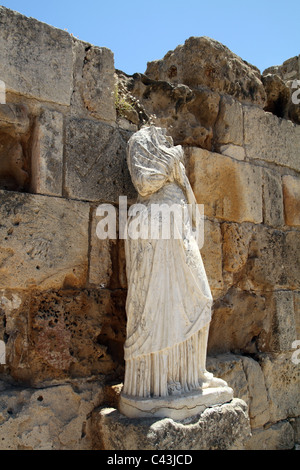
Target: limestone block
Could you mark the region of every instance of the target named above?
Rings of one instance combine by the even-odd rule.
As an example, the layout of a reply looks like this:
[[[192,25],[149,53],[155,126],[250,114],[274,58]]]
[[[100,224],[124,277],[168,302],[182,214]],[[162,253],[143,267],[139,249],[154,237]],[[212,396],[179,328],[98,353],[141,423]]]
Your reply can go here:
[[[244,276],[240,278],[238,284],[240,288],[247,289],[262,290],[266,291],[285,288],[294,290],[299,288],[299,281],[300,277],[299,272],[300,267],[299,260],[299,249],[300,237],[298,232],[294,231],[283,232],[260,225],[254,225],[253,230],[252,237],[249,244],[248,261],[244,272]]]
[[[204,85],[223,94],[231,95],[241,101],[252,102],[263,106],[266,98],[265,91],[260,76],[259,70],[255,67],[244,61],[222,44],[208,37],[190,37],[183,45],[179,45],[176,49],[167,53],[163,59],[147,63],[146,75],[155,80],[166,80],[175,83],[182,83],[188,86],[196,88],[200,85]]]
[[[287,284],[293,289],[299,289],[300,281],[300,235],[299,231],[287,231],[286,234],[284,248],[283,252],[284,262],[284,266],[287,271],[286,273],[287,279]]]
[[[186,148],[188,174],[198,203],[204,205],[204,212],[206,216],[216,217],[225,220],[240,222],[247,221],[257,223],[262,222],[262,183],[261,168],[245,162],[240,162],[225,156],[197,148]]]
[[[161,419],[134,419],[126,418],[113,408],[105,408],[94,414],[94,432],[97,433],[103,450],[226,450],[233,450],[244,449],[245,442],[250,435],[250,428],[246,405],[242,400],[234,399],[229,403],[208,408],[200,415],[181,421],[175,421],[169,418]]]
[[[290,226],[300,227],[300,179],[296,177],[289,175],[285,175],[282,177],[283,193],[284,201],[285,223]]]
[[[223,243],[222,247],[223,249],[223,267],[227,272],[236,273],[242,270],[248,259],[249,244],[252,236],[252,232],[253,228],[252,224],[246,223],[241,224],[224,222],[221,226]]]
[[[214,139],[215,145],[219,146],[226,144],[233,144],[239,146],[243,146],[243,109],[241,103],[230,96],[222,96],[220,103],[220,109],[218,117],[216,123],[214,127]]]
[[[44,196],[1,191],[0,218],[2,224],[0,228],[1,234],[0,261],[0,289],[25,289],[29,287],[46,288],[58,288],[64,285],[81,286],[85,284],[87,271],[88,237],[89,205],[79,202]]]
[[[120,290],[111,292],[105,289],[93,289],[77,291],[73,289],[35,293],[31,297],[30,316],[30,352],[27,362],[29,366],[28,374],[31,383],[36,386],[50,381],[68,378],[89,377],[94,375],[114,373],[123,363],[123,347],[125,339],[125,305],[126,293]],[[15,370],[13,375],[18,376],[19,370]]]
[[[116,118],[115,99],[115,78],[114,57],[112,51],[104,47],[97,47],[78,40],[73,38],[74,64],[74,96],[72,96],[72,107],[76,109],[76,114],[81,116],[90,115],[98,119],[111,123],[115,122]]]
[[[249,398],[249,402],[247,401],[251,426],[252,429],[258,428],[266,424],[270,418],[269,406],[267,394],[264,377],[260,366],[258,362],[246,356],[242,356],[241,358],[247,382]]]
[[[224,354],[216,356],[209,356],[207,359],[207,369],[215,375],[225,380],[234,391],[234,396],[246,402],[249,410],[249,416],[252,429],[260,427],[268,422],[270,415],[266,389],[264,379],[259,363],[249,357],[230,354]]]
[[[119,289],[109,291],[105,289],[98,289],[78,290],[70,289],[25,292],[4,290],[0,290],[0,340],[5,340],[6,358],[6,364],[0,367],[1,374],[35,387],[41,387],[59,380],[66,380],[102,374],[113,374],[122,369],[124,360],[123,348],[126,332],[126,319],[125,311],[126,291]]]
[[[63,116],[61,113],[44,108],[37,119],[33,135],[31,162],[31,191],[35,193],[57,196],[62,196],[63,166]]]
[[[261,344],[261,338],[264,334],[266,318],[266,300],[264,294],[257,294],[244,291],[232,287],[223,297],[215,301],[213,308],[213,314],[210,329],[208,344],[208,354],[218,354],[225,353],[229,351],[241,351],[249,353],[254,353],[260,350]]]
[[[118,238],[118,220],[119,214],[116,209],[117,239],[100,239],[97,235],[97,225],[101,219],[101,217],[97,215],[97,208],[93,208],[91,216],[90,246],[89,257],[89,283],[102,288],[104,287],[115,288],[126,288],[127,286],[125,252],[124,241]]]
[[[270,321],[271,325],[266,335],[266,343],[265,350],[278,352],[283,351],[288,351],[292,349],[292,343],[297,339],[294,309],[294,299],[293,292],[284,290],[275,292],[270,295],[270,299],[268,311],[271,315]]]
[[[294,448],[294,436],[293,429],[290,423],[283,421],[261,429],[252,430],[252,434],[251,438],[247,441],[246,446],[246,450],[286,450]]]
[[[220,292],[222,292],[223,287],[222,266],[222,255],[221,234],[220,225],[216,222],[211,221],[208,219],[204,219],[204,242],[203,246],[201,250],[201,254],[211,290],[214,298],[217,297]]]
[[[249,398],[249,394],[247,380],[243,366],[242,357],[238,355],[227,353],[228,354],[211,355],[207,356],[206,366],[208,371],[214,374],[214,376],[221,378],[226,381],[228,385],[233,389],[234,397],[242,400],[249,406],[250,401]],[[250,415],[250,408],[249,413]]]
[[[111,252],[112,244],[117,242],[108,240],[110,239],[101,240],[97,238],[96,231],[97,220],[94,218],[92,222],[91,242],[91,246],[89,258],[89,284],[97,285],[102,288],[109,287],[111,279],[112,273],[112,263]]]
[[[237,160],[245,160],[245,151],[243,147],[241,146],[236,145],[232,144],[228,143],[230,144],[221,145],[219,149],[221,154],[224,155],[228,156]]]
[[[279,118],[276,116],[257,107],[244,105],[244,141],[246,156],[252,160],[262,160],[291,168],[297,171],[300,171],[300,126],[292,123],[291,121]]]
[[[77,382],[75,386],[69,385],[58,385],[40,390],[5,387],[1,392],[0,403],[0,450],[90,450],[92,446],[92,437],[89,430],[90,426],[90,420],[89,416],[94,408],[100,404],[103,396],[103,389],[100,382],[84,383]]]
[[[288,353],[272,354],[273,355],[261,354],[258,357],[265,380],[266,387],[270,409],[270,422],[275,423],[288,417],[295,417],[300,415],[299,388],[299,365],[293,363],[291,359],[292,353]]]
[[[14,11],[1,7],[0,12],[0,53],[1,57],[0,72],[1,79],[5,82],[6,90],[43,100],[58,103],[64,105],[69,105],[73,86],[72,79],[73,66],[72,45],[72,39],[69,33],[47,25],[32,18],[28,18]]]
[[[270,226],[277,227],[284,225],[283,202],[283,197],[282,190],[281,179],[280,175],[273,171],[265,168],[262,170],[263,180],[263,219],[265,224]]]
[[[77,119],[75,118],[68,121],[66,127],[66,136],[65,153],[66,163],[65,190],[68,196],[72,198],[94,201],[100,201],[114,203],[118,203],[119,196],[126,196],[130,199],[136,198],[136,192],[132,184],[126,161],[126,148],[127,140],[131,134],[125,131],[121,131],[107,124],[85,119]]]

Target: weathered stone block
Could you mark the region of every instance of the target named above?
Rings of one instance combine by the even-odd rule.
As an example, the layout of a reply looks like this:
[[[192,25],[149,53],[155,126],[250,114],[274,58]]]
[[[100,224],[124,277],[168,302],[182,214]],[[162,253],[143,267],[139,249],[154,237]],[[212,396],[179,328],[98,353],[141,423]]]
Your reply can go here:
[[[69,105],[73,86],[72,79],[72,66],[73,62],[72,49],[72,39],[69,33],[47,25],[32,18],[28,18],[14,11],[1,7],[0,12],[0,54],[1,58],[0,69],[0,78],[5,82],[6,90],[33,97],[41,100],[54,102],[65,105]]]
[[[190,180],[197,200],[199,204],[204,204],[204,209],[205,215],[231,221],[240,222],[247,221],[257,223],[262,222],[262,183],[261,168],[245,162],[239,162],[228,157],[197,148],[186,148],[187,166]]]
[[[294,364],[291,359],[292,353],[282,353],[270,355],[263,354],[258,356],[259,361],[264,375],[270,410],[270,421],[275,423],[288,417],[295,417],[300,415],[299,388],[299,380],[300,376],[299,365]]]
[[[299,246],[300,242],[300,236],[298,232],[294,231],[285,232],[265,227],[261,225],[254,225],[251,239],[249,244],[248,261],[242,278],[240,278],[238,285],[244,289],[250,289],[267,291],[285,288],[294,290],[299,288],[300,270],[299,256],[300,252]]]
[[[245,160],[245,151],[243,147],[241,146],[236,145],[232,144],[228,143],[230,144],[221,145],[219,149],[221,154],[224,155],[228,156],[237,160]]]
[[[112,374],[122,371],[124,359],[123,349],[126,325],[125,318],[125,306],[126,294],[123,290],[117,289],[112,292],[105,289],[78,290],[74,289],[59,289],[61,290],[33,291],[26,293],[19,291],[0,291],[0,339],[4,338],[6,343],[6,364],[0,367],[0,371],[5,379],[8,375],[19,382],[24,382],[33,386],[39,387],[57,380],[75,379],[102,374]]]
[[[249,394],[247,381],[243,367],[242,356],[227,353],[214,356],[211,355],[207,356],[206,366],[208,371],[212,373],[217,377],[221,378],[227,382],[228,386],[232,388],[234,393],[234,397],[243,400],[249,407]],[[250,409],[249,414],[250,416]]]
[[[259,429],[252,431],[252,436],[246,444],[246,450],[286,450],[294,448],[294,435],[292,427],[290,423],[286,422],[280,422],[275,424],[268,427]]]
[[[61,287],[65,285],[80,286],[85,285],[87,273],[89,204],[50,197],[1,191],[0,217],[1,223],[0,231],[1,235],[0,258],[0,289],[26,289],[30,287],[35,287],[44,289]]]
[[[292,343],[297,339],[296,330],[296,326],[294,310],[294,299],[293,292],[284,290],[275,292],[269,295],[270,299],[269,304],[268,311],[270,315],[270,327],[266,334],[265,343],[265,351],[273,351],[277,352],[284,351],[288,351],[292,349]]]
[[[251,426],[252,429],[262,426],[269,421],[269,408],[263,374],[258,362],[246,356],[241,356],[230,354],[225,354],[207,358],[207,369],[216,376],[221,378],[227,382],[230,387],[234,389],[234,396],[245,401],[248,407]]]
[[[91,218],[90,244],[89,259],[89,283],[100,287],[117,288],[126,288],[127,286],[124,240],[119,239],[118,230],[116,230],[117,239],[100,239],[97,235],[97,225],[102,218],[97,216],[97,208],[93,208]],[[118,228],[118,212],[116,209],[116,224]]]
[[[213,127],[218,115],[220,97],[218,93],[214,92],[208,88],[199,86],[196,90],[192,90],[184,84],[175,85],[167,81],[157,80],[153,80],[146,76],[141,74],[136,74],[130,79],[119,73],[118,72],[120,97],[126,105],[131,104],[131,110],[122,109],[122,101],[120,101],[119,112],[137,124],[139,123],[139,119],[134,119],[134,111],[142,119],[147,119],[157,126],[162,127],[167,129],[167,133],[172,137],[175,145],[186,145],[204,148],[211,150],[213,135]]]
[[[90,415],[94,408],[100,405],[103,398],[103,388],[100,381],[91,383],[83,383],[77,382],[75,386],[69,385],[58,385],[40,390],[14,388],[8,387],[2,390],[0,385],[1,392],[0,401],[0,450],[90,450],[92,446],[92,436],[90,432]]]
[[[223,241],[222,249],[223,253],[223,267],[227,272],[236,273],[242,270],[248,259],[249,244],[252,236],[253,228],[253,224],[245,223],[241,224],[224,222],[221,226]]]
[[[41,110],[41,114],[37,119],[35,125],[32,142],[31,169],[31,191],[35,193],[49,195],[58,196],[62,196],[63,164],[63,115],[58,112],[49,110],[45,108]]]
[[[209,283],[211,289],[214,297],[217,297],[223,288],[222,265],[222,255],[221,234],[220,225],[216,222],[211,221],[208,219],[204,219],[204,244],[201,250],[201,254],[205,268]]]
[[[246,156],[252,160],[262,160],[291,168],[298,171],[300,170],[300,126],[292,123],[291,121],[279,118],[276,116],[257,107],[243,105],[244,115],[244,141]]]
[[[117,290],[112,293],[106,289],[76,291],[70,290],[42,293],[32,296],[30,314],[30,337],[31,345],[29,357],[31,383],[38,384],[52,380],[65,378],[69,376],[74,378],[91,376],[101,374],[112,374],[123,365],[123,347],[125,339],[125,293]]]
[[[116,119],[115,98],[115,91],[116,83],[115,78],[114,57],[112,52],[105,47],[100,48],[73,38],[74,64],[74,92],[72,98],[72,114],[76,109],[76,115],[82,117],[89,114],[96,118],[110,123],[114,123]]]
[[[233,287],[221,298],[214,302],[212,320],[210,326],[210,331],[208,343],[208,354],[219,354],[231,351],[238,352],[254,353],[260,350],[261,344],[261,336],[264,336],[265,324],[267,320],[266,309],[266,300],[264,295],[251,293],[237,289]]]
[[[285,175],[282,177],[283,193],[284,201],[285,223],[290,226],[300,227],[300,179],[296,177],[289,175]]]
[[[252,102],[260,105],[264,104],[266,97],[265,91],[260,76],[259,70],[255,67],[244,61],[222,44],[208,37],[191,37],[182,45],[177,46],[174,51],[169,51],[163,59],[151,62],[147,65],[146,75],[155,80],[166,80],[175,83],[181,83],[196,88],[200,85],[205,85],[223,94],[231,95],[241,101]]]
[[[234,399],[229,403],[219,406],[208,408],[200,415],[181,421],[174,421],[170,418],[162,419],[128,419],[113,408],[106,408],[94,413],[94,433],[99,437],[101,450],[204,450],[244,450],[245,441],[250,437],[250,428],[246,405],[242,400]]]
[[[249,408],[249,412],[251,427],[253,429],[265,425],[269,421],[270,417],[269,406],[265,383],[264,377],[260,366],[258,362],[246,356],[242,356],[241,358],[247,382],[249,397],[247,403]]]
[[[263,168],[262,172],[263,178],[263,219],[265,224],[270,226],[277,227],[284,225],[283,202],[283,198],[281,180],[280,174],[268,169]]]
[[[222,96],[220,102],[220,109],[218,117],[214,129],[214,140],[215,144],[218,148],[222,145],[227,144],[233,144],[239,146],[243,146],[243,109],[241,103],[230,96]]]
[[[107,124],[90,120],[73,118],[68,121],[66,127],[66,137],[65,152],[66,162],[65,191],[69,197],[79,199],[93,201],[103,201],[107,202],[118,203],[119,196],[126,196],[131,199],[136,197],[136,192],[132,184],[126,160],[126,145],[131,133],[125,131],[121,131]]]

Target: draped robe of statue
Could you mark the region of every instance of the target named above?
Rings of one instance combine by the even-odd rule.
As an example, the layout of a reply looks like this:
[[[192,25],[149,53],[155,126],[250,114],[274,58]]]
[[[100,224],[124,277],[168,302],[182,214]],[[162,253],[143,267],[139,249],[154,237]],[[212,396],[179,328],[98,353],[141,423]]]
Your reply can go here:
[[[226,382],[216,378],[205,370],[208,332],[211,315],[212,297],[196,237],[193,217],[187,207],[196,206],[194,195],[182,164],[183,151],[181,146],[173,146],[172,139],[166,136],[164,129],[151,126],[140,130],[131,137],[128,144],[127,161],[132,181],[138,193],[138,203],[142,204],[140,213],[128,217],[128,231],[134,225],[134,221],[139,217],[140,234],[144,232],[144,236],[134,237],[128,236],[125,244],[128,291],[126,304],[127,324],[127,336],[124,348],[125,356],[125,377],[122,395],[127,397],[148,398],[178,396],[202,388],[227,386]],[[164,204],[182,209],[183,218],[173,216],[169,238],[158,237],[152,239],[149,227],[153,221],[151,217],[151,208],[154,204]],[[162,217],[158,215],[155,220],[162,231]]]

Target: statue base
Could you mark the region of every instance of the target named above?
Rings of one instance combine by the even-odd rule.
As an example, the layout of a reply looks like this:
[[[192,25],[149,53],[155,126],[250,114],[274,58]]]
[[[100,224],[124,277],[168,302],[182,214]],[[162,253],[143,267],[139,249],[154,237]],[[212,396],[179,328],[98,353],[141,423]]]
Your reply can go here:
[[[244,401],[234,398],[231,402],[206,408],[203,413],[181,420],[174,420],[170,418],[157,418],[151,417],[140,419],[132,419],[125,416],[114,408],[104,408],[93,411],[93,433],[95,441],[95,449],[108,450],[123,450],[127,451],[134,450],[162,451],[213,450],[243,450],[251,435],[251,431],[248,413],[248,407]]]
[[[178,395],[174,395],[166,397],[146,398],[131,397],[124,394],[120,395],[119,409],[120,413],[130,418],[170,418],[176,420],[180,420],[202,413],[206,408],[230,402],[233,398],[233,390],[227,386],[222,387],[208,388],[195,391],[188,394]]]

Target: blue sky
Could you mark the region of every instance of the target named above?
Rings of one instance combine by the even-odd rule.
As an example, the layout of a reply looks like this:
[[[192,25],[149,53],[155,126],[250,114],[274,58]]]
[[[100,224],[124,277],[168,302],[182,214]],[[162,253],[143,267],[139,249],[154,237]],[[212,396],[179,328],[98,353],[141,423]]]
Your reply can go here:
[[[148,61],[162,58],[168,52],[191,36],[207,36],[219,41],[245,60],[258,67],[261,71],[272,65],[278,65],[289,58],[300,54],[300,0],[254,0],[250,1],[236,0],[152,0],[148,1],[138,0],[49,0],[45,2],[41,0],[0,0],[1,5],[59,28],[67,30],[80,39],[101,47],[106,46],[114,52],[115,66],[127,73],[145,72]]]

